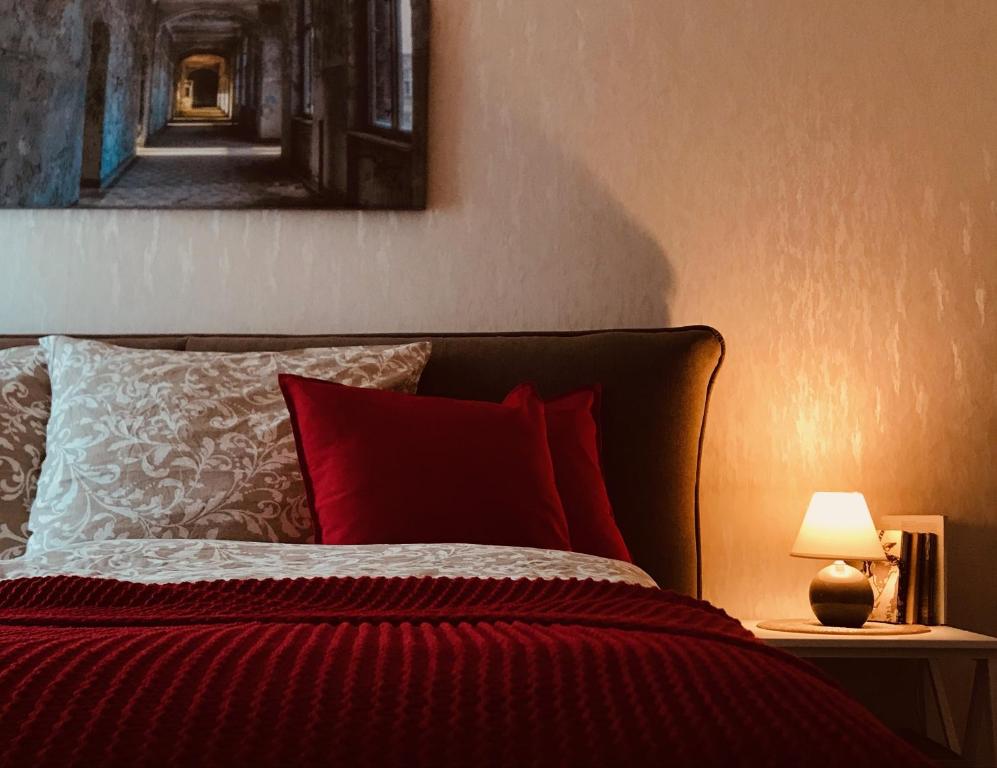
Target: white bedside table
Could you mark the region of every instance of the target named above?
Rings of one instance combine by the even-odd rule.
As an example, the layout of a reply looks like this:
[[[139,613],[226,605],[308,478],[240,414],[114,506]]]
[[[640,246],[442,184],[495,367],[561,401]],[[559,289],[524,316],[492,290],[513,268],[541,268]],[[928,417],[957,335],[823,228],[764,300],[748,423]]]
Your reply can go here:
[[[990,768],[997,766],[997,638],[982,635],[946,626],[936,626],[924,634],[875,636],[833,635],[783,632],[757,628],[758,621],[743,621],[742,625],[765,643],[804,658],[847,659],[922,659],[928,666],[930,684],[948,748],[964,757],[969,765]],[[952,657],[975,660],[975,670],[966,730],[962,741],[958,737],[938,663],[940,659]]]

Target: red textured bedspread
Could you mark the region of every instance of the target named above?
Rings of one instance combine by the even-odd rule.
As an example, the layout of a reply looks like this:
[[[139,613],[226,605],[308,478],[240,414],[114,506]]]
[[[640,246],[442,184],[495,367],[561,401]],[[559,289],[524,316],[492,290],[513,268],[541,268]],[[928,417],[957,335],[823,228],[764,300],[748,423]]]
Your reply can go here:
[[[72,577],[0,581],[0,766],[166,766],[457,765],[850,766],[922,766],[921,758],[806,664],[760,645],[734,621],[704,603],[647,588],[602,582],[438,579],[316,579],[148,585]]]

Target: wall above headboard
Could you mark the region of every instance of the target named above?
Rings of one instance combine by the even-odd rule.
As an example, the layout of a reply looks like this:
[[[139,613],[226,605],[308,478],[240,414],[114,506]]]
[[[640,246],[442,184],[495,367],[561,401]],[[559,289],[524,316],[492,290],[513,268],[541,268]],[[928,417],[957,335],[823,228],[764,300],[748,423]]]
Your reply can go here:
[[[728,357],[709,418],[703,480],[704,584],[706,596],[742,616],[804,615],[811,568],[787,555],[812,490],[863,490],[874,514],[943,512],[951,516],[951,621],[995,633],[995,587],[976,578],[997,546],[993,361],[997,358],[997,177],[996,4],[984,0],[938,3],[778,0],[749,4],[733,0],[551,0],[528,2],[433,0],[429,212],[416,214],[0,212],[0,332],[322,332],[553,329],[710,323],[728,337]]]

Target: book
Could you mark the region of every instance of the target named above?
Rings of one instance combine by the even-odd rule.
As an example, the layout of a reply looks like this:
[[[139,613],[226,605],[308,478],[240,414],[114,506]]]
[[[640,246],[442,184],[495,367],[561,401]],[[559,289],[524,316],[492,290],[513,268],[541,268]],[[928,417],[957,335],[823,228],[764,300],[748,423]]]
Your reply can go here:
[[[931,625],[936,623],[934,604],[934,597],[936,589],[937,565],[936,558],[937,534],[924,532],[922,538],[921,556],[918,563],[919,578],[917,623]]]
[[[869,620],[890,623],[903,623],[907,589],[906,569],[903,564],[909,559],[910,535],[900,530],[880,530],[878,534],[886,556],[886,561],[872,562],[870,579],[874,594],[874,605]]]
[[[920,569],[922,564],[923,533],[917,532],[911,532],[911,545],[907,564],[906,597],[902,623],[911,624],[917,624],[919,604],[919,591],[922,574]]]
[[[946,605],[947,593],[945,531],[945,515],[913,515],[884,515],[879,520],[881,528],[932,534],[926,540],[926,587],[928,591],[929,613],[929,623],[935,625],[945,625],[947,616]]]

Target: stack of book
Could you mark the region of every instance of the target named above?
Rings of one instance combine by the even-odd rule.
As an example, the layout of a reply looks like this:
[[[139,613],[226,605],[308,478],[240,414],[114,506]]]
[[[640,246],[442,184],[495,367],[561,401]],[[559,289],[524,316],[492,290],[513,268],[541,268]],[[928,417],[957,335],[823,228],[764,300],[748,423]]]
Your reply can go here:
[[[944,623],[943,530],[931,524],[939,516],[925,516],[919,525],[912,516],[904,520],[908,524],[878,531],[887,557],[885,561],[872,563],[870,577],[876,601],[869,620],[889,623],[934,625]]]

